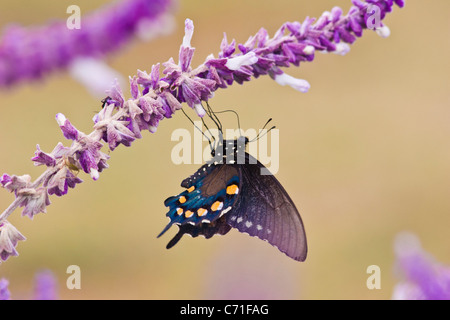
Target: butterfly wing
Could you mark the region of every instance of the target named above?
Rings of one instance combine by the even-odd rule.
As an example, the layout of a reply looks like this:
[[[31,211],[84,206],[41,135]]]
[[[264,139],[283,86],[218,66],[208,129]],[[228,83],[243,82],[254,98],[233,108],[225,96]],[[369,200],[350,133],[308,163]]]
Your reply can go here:
[[[272,175],[261,175],[261,169],[268,170],[258,161],[246,153],[246,164],[240,164],[242,192],[235,203],[233,208],[226,216],[227,223],[240,231],[267,241],[292,258],[299,261],[305,261],[307,253],[307,246],[306,237],[302,220],[293,202],[285,190],[276,178]]]
[[[210,161],[199,169],[191,176],[183,181],[181,186],[187,189],[178,195],[166,199],[165,204],[169,209],[167,215],[171,221],[168,224],[158,236],[159,237],[163,234],[174,224],[179,225],[180,230],[167,246],[169,248],[176,244],[184,234],[188,234],[194,237],[201,235],[209,238],[216,234],[225,234],[231,229],[221,217],[231,210],[238,197],[238,194],[241,186],[240,181],[240,170],[236,165],[222,164]]]
[[[217,234],[223,235],[227,233],[232,228],[227,223],[224,215],[218,219],[210,223],[202,223],[196,226],[189,224],[184,224],[179,226],[179,230],[178,232],[167,245],[166,248],[169,249],[175,245],[182,237],[185,233],[193,237],[196,237],[201,235],[208,239]]]

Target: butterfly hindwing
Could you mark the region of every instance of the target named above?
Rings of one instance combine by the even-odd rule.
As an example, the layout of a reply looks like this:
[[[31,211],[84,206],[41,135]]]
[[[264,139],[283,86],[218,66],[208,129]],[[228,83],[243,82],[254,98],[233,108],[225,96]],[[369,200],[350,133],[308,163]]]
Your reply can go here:
[[[296,260],[302,261],[306,260],[307,250],[306,236],[301,218],[293,202],[285,190],[276,178],[272,175],[261,175],[261,169],[266,169],[259,161],[254,164],[249,164],[241,165],[241,182],[243,191],[235,204],[233,209],[226,215],[227,223],[240,231],[267,241],[276,247],[290,257]],[[246,158],[252,158],[247,153]]]
[[[178,233],[175,236],[167,245],[166,248],[169,249],[175,245],[182,237],[185,233],[193,237],[196,237],[201,235],[208,239],[217,234],[223,235],[227,233],[232,227],[226,222],[225,216],[223,216],[218,219],[210,223],[202,223],[196,226],[189,224],[180,225]]]

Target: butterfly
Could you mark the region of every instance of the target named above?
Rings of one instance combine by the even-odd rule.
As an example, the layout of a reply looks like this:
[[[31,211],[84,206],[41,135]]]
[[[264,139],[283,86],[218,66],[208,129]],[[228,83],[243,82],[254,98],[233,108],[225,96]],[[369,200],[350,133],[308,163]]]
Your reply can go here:
[[[294,203],[278,180],[256,159],[245,151],[249,140],[243,136],[235,140],[219,140],[217,148],[212,151],[212,159],[208,161],[191,176],[182,181],[181,186],[186,189],[178,195],[167,198],[164,203],[169,209],[166,215],[171,220],[158,236],[162,235],[174,224],[179,226],[179,232],[167,243],[167,249],[172,247],[186,234],[196,237],[201,235],[208,239],[216,234],[225,235],[233,228],[268,242],[293,259],[299,261],[305,261],[307,254],[307,245],[306,236],[302,220]]]

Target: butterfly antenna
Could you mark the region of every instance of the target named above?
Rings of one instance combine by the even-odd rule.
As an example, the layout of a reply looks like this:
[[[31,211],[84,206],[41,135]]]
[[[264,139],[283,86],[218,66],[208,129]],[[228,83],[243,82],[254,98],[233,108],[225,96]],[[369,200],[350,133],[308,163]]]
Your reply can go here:
[[[212,109],[208,102],[206,102],[207,108],[206,112],[211,119],[216,125],[218,129],[221,133],[223,133],[222,129],[223,129],[222,125],[219,119],[216,114]]]
[[[235,111],[230,109],[231,110],[226,110],[214,112],[216,113],[220,113],[231,112],[235,114],[236,115],[239,131],[240,136],[242,136],[242,132],[240,122],[239,114]]]
[[[215,151],[215,143],[216,139],[215,137],[210,130],[205,121],[204,118],[201,118],[202,123],[205,127],[207,130],[207,131],[210,135],[213,141],[214,147],[211,143],[211,140],[209,144],[211,149],[211,153],[214,149]]]
[[[197,126],[194,122],[187,114],[182,107],[181,110],[184,114],[189,120],[195,128],[201,132],[203,136],[207,139],[211,148],[212,148],[212,143],[210,138],[199,128]],[[204,124],[203,120],[202,118],[202,121]],[[208,130],[209,132],[209,129]]]
[[[258,140],[264,136],[264,135],[268,134],[271,130],[276,128],[276,126],[272,126],[271,128],[267,130],[261,135],[261,133],[272,120],[272,118],[270,118],[265,124],[262,129],[261,129],[256,137],[250,141],[248,142],[253,142]]]
[[[218,134],[219,132],[218,140],[219,138],[218,144],[222,142],[223,142],[223,128],[222,124],[220,120],[215,113],[207,101],[206,103],[207,107],[206,109],[206,113],[214,123],[218,129]]]

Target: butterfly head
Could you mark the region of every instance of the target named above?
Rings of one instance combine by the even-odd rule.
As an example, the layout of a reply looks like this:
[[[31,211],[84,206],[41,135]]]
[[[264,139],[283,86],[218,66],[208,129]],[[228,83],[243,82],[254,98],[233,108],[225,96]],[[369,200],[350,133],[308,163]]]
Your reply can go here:
[[[213,158],[220,159],[225,159],[223,160],[230,159],[235,160],[238,156],[244,157],[245,155],[246,147],[249,142],[249,137],[242,136],[237,139],[233,140],[225,140],[221,139],[218,144],[216,148],[212,150],[211,155]],[[224,161],[227,163],[229,161]]]

